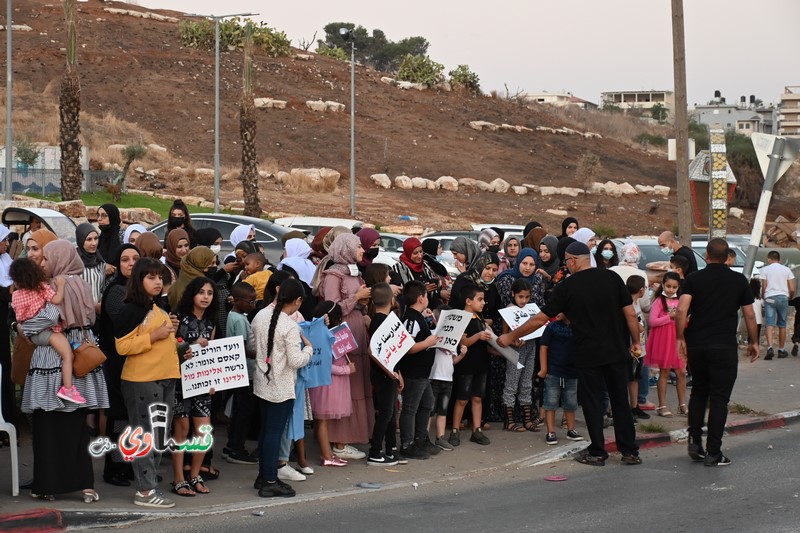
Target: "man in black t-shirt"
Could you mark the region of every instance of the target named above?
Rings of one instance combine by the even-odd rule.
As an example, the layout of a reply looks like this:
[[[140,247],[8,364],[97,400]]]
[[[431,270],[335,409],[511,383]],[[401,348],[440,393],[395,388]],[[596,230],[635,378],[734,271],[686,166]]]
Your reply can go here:
[[[728,251],[727,241],[718,238],[710,240],[706,249],[707,267],[686,277],[682,285],[676,321],[676,330],[678,353],[691,367],[693,383],[689,407],[689,456],[696,461],[704,461],[705,466],[724,466],[732,462],[721,453],[721,444],[728,411],[727,407],[738,371],[738,348],[736,335],[739,307],[742,311],[750,339],[748,350],[751,361],[758,360],[758,338],[753,305],[754,299],[746,278],[725,265]],[[702,430],[707,405],[709,405],[706,450],[702,447]],[[692,318],[687,325],[689,313]]]
[[[666,231],[658,236],[658,244],[662,251],[667,256],[677,255],[685,258],[688,262],[688,266],[684,272],[684,276],[697,271],[697,264],[695,255],[693,251],[690,247],[681,244],[676,236],[670,231]]]
[[[638,321],[632,305],[632,299],[620,277],[615,272],[590,267],[590,251],[583,243],[574,242],[567,247],[564,261],[572,274],[556,286],[550,298],[540,313],[529,319],[525,324],[499,338],[498,342],[502,347],[534,331],[553,317],[562,312],[570,319],[574,334],[576,350],[575,364],[578,371],[578,387],[591,444],[587,450],[576,458],[580,463],[603,467],[608,456],[604,446],[603,419],[605,411],[603,397],[607,389],[613,414],[616,443],[624,464],[632,465],[641,464],[635,439],[634,421],[630,408],[627,391],[631,353],[641,353]]]

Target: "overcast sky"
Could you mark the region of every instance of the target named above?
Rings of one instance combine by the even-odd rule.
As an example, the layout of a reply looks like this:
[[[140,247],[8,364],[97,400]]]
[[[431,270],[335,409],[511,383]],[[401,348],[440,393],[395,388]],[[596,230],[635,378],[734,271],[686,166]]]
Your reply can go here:
[[[394,42],[408,36],[422,35],[430,42],[429,55],[449,70],[464,62],[480,76],[483,91],[504,90],[504,83],[511,90],[567,92],[590,101],[599,102],[601,92],[620,90],[673,90],[671,7],[670,0],[508,0],[498,3],[473,0],[407,0],[400,2],[353,0],[306,0],[301,3],[245,0],[137,0],[138,4],[152,7],[218,15],[243,12],[260,12],[255,18],[287,33],[296,47],[301,39],[323,36],[322,26],[333,21],[352,22],[371,30],[379,27]],[[684,0],[687,66],[688,104],[708,102],[719,89],[730,104],[751,93],[766,103],[777,102],[786,85],[800,85],[800,0]]]

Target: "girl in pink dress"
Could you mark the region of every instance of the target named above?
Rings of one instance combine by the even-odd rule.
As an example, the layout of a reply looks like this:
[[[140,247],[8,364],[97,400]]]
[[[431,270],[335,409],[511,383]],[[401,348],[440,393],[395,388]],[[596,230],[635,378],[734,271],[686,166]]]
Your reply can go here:
[[[670,370],[674,368],[677,378],[676,388],[679,404],[679,414],[684,416],[689,413],[685,403],[686,381],[685,362],[678,356],[676,338],[675,316],[678,305],[678,291],[680,284],[680,278],[676,273],[668,272],[664,276],[662,283],[655,293],[649,317],[650,331],[646,346],[646,354],[647,366],[659,368],[659,377],[657,387],[658,402],[657,415],[668,418],[673,416],[666,406],[666,391],[668,378]]]
[[[374,423],[374,409],[372,401],[369,373],[368,336],[364,317],[371,292],[365,285],[357,266],[363,258],[364,251],[359,238],[351,233],[337,235],[329,249],[329,255],[333,265],[322,273],[320,288],[320,298],[337,303],[342,307],[343,321],[347,323],[358,345],[357,349],[346,355],[355,366],[349,375],[352,412],[350,416],[329,421],[329,439],[336,444],[333,450],[334,454],[344,459],[360,459],[366,457],[365,453],[346,443],[368,443]]]
[[[347,358],[343,357],[337,359],[333,359],[331,371],[332,377],[330,385],[308,389],[311,402],[312,411],[315,422],[315,434],[320,446],[320,465],[325,466],[337,467],[346,466],[348,462],[334,454],[331,450],[328,421],[346,418],[352,414],[352,409],[349,374],[354,370],[354,363],[348,363]],[[342,324],[342,311],[339,304],[329,301],[323,301],[318,304],[314,311],[313,318],[325,316],[328,327],[332,328]]]

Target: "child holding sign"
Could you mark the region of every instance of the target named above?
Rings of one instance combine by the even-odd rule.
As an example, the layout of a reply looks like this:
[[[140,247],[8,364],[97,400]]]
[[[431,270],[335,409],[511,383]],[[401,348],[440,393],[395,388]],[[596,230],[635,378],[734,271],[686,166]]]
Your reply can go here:
[[[506,421],[504,429],[514,432],[539,431],[533,419],[532,408],[532,389],[536,350],[536,344],[535,340],[524,341],[520,339],[514,344],[519,350],[519,363],[522,367],[507,362],[506,366],[505,383],[503,393],[503,401],[506,413]],[[521,309],[529,304],[531,296],[531,286],[525,278],[520,278],[515,280],[511,286],[513,301],[508,307]],[[523,426],[514,421],[514,407],[517,400],[523,412]],[[509,329],[508,324],[503,322],[503,333],[507,333]]]
[[[487,330],[486,324],[480,316],[485,304],[483,289],[472,283],[463,287],[461,294],[464,300],[464,310],[473,314],[462,340],[462,345],[467,347],[467,352],[465,357],[455,369],[455,391],[456,403],[454,407],[452,431],[448,441],[454,446],[460,445],[459,427],[467,403],[471,402],[472,422],[472,434],[469,440],[481,445],[491,444],[489,438],[484,435],[481,428],[482,412],[482,399],[486,393],[486,386],[490,360],[487,341],[492,338],[491,332]]]
[[[434,363],[430,374],[431,386],[434,397],[435,428],[436,434],[435,445],[445,451],[451,451],[455,449],[445,437],[447,415],[452,394],[453,383],[454,365],[460,362],[466,354],[467,350],[466,346],[460,344],[458,351],[441,348],[436,348]],[[435,321],[438,322],[442,312],[452,310],[449,306],[441,305],[433,311]]]

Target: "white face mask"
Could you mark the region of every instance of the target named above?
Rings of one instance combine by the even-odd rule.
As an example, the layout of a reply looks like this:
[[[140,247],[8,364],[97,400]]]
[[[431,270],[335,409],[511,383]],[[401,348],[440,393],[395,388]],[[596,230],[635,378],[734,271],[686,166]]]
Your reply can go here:
[[[212,245],[209,247],[211,250],[215,255],[220,253],[221,249],[221,245]]]

